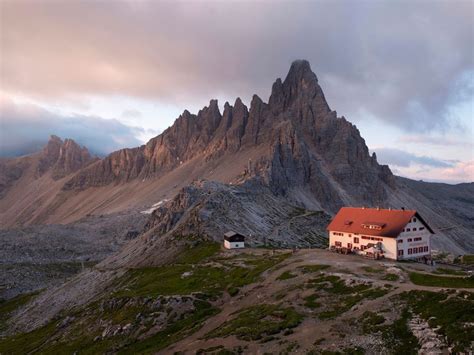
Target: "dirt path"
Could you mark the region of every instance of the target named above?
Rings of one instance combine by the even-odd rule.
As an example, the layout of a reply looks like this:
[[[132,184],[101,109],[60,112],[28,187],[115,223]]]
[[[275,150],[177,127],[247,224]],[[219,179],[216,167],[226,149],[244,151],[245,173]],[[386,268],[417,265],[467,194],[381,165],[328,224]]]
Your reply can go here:
[[[275,300],[274,295],[294,285],[298,285],[310,278],[311,274],[299,276],[282,282],[276,279],[284,272],[294,270],[300,266],[322,264],[330,265],[333,269],[328,272],[342,275],[349,270],[355,274],[348,274],[351,279],[357,279],[361,281],[370,281],[374,287],[381,287],[387,284],[393,285],[393,289],[383,296],[373,300],[364,300],[337,318],[323,321],[313,317],[308,317],[296,328],[292,334],[285,337],[286,342],[298,342],[302,349],[312,349],[315,340],[319,338],[329,339],[334,338],[334,329],[342,326],[351,319],[358,318],[366,311],[383,308],[391,296],[408,291],[417,290],[440,291],[444,288],[418,286],[403,278],[399,281],[378,280],[372,274],[372,277],[364,275],[360,270],[364,267],[382,267],[386,270],[391,267],[400,265],[395,262],[370,260],[351,255],[343,256],[322,250],[300,250],[278,265],[262,274],[263,281],[248,285],[242,288],[239,296],[232,298],[228,296],[223,300],[220,313],[208,319],[198,331],[163,350],[159,353],[164,354],[179,352],[187,354],[194,354],[197,350],[220,346],[230,349],[237,346],[246,346],[246,353],[261,354],[264,347],[266,352],[272,351],[272,344],[268,343],[263,345],[256,342],[248,342],[240,340],[233,336],[223,338],[205,339],[206,334],[215,329],[231,318],[233,312],[258,304],[274,304],[282,302]],[[301,297],[302,290],[293,291],[295,297]],[[421,269],[425,269],[423,264]]]

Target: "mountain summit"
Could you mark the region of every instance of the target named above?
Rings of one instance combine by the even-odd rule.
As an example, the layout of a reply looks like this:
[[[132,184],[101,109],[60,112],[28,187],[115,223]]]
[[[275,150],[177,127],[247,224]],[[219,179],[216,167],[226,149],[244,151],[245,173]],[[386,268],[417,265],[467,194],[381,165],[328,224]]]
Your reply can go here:
[[[65,184],[65,190],[82,190],[114,183],[122,184],[137,179],[157,179],[192,161],[198,159],[208,165],[217,159],[236,159],[235,154],[246,164],[233,176],[247,179],[258,176],[267,182],[274,192],[295,198],[304,190],[316,197],[316,201],[298,201],[332,211],[347,203],[364,204],[382,203],[386,197],[385,188],[393,185],[393,177],[388,167],[379,165],[374,157],[369,156],[368,149],[357,128],[343,118],[338,118],[335,111],[330,110],[316,76],[306,60],[297,60],[292,64],[284,82],[277,78],[267,104],[254,94],[249,110],[238,97],[233,106],[226,102],[223,114],[219,111],[217,100],[213,100],[195,115],[186,110],[171,127],[145,145],[137,148],[120,150],[97,162],[81,172]]]
[[[238,227],[257,240],[271,235],[275,243],[304,244],[304,235],[316,225],[321,227],[329,214],[334,214],[342,206],[374,206],[400,208],[404,206],[419,210],[434,226],[459,225],[456,229],[444,230],[434,238],[434,242],[456,251],[474,247],[467,236],[470,232],[469,204],[451,213],[448,204],[436,200],[436,194],[421,194],[432,190],[427,187],[420,190],[411,181],[394,176],[388,166],[378,164],[375,154],[371,155],[357,127],[331,109],[315,74],[306,60],[293,61],[284,80],[276,79],[267,103],[255,94],[248,108],[238,97],[232,105],[226,102],[222,113],[215,99],[195,114],[185,110],[168,129],[142,146],[113,152],[103,159],[92,160],[88,152],[70,140],[61,141],[58,137],[53,137],[43,151],[34,156],[39,160],[33,177],[17,179],[21,170],[9,169],[2,185],[1,216],[8,226],[36,223],[69,223],[90,214],[99,215],[128,210],[147,210],[156,203],[164,208],[153,215],[149,225],[159,235],[174,233],[178,230],[184,235],[198,231],[217,239],[224,230]],[[322,212],[311,219],[300,219],[292,227],[287,224],[295,208]],[[234,216],[225,214],[229,206],[233,206]],[[33,156],[21,161],[30,161]]]
[[[80,147],[73,139],[65,139],[64,143],[58,136],[52,135],[49,140],[46,146],[43,148],[42,153],[38,166],[38,173],[41,175],[51,168],[53,179],[58,179],[75,172],[89,164],[92,160],[90,153],[86,147]]]

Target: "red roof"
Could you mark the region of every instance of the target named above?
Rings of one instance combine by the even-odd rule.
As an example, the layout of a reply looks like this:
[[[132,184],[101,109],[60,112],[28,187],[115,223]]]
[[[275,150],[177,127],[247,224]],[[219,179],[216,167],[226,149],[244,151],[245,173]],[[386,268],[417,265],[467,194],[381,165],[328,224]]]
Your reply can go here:
[[[418,218],[432,234],[433,231],[415,210],[401,210],[387,209],[365,208],[343,207],[339,211],[328,226],[326,230],[350,233],[354,233],[377,236],[390,237],[397,237],[410,221],[412,217]]]

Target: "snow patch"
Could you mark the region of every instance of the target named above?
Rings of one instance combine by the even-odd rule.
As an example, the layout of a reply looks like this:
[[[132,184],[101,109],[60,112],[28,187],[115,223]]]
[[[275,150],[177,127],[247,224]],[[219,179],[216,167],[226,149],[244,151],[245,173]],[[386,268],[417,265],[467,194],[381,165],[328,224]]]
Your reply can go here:
[[[151,214],[162,205],[166,202],[170,201],[168,200],[170,199],[164,199],[154,204],[148,209],[140,212],[140,213],[145,214]]]

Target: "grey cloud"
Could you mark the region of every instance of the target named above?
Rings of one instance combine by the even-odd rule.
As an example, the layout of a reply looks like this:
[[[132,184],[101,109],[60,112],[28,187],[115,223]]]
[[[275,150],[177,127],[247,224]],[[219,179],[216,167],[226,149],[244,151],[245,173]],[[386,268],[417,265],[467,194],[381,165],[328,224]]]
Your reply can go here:
[[[80,144],[86,146],[93,154],[103,155],[124,147],[134,147],[141,144],[137,136],[144,133],[144,129],[127,126],[115,119],[104,119],[99,117],[74,115],[70,116],[62,116],[37,107],[32,105],[20,105],[9,102],[2,101],[0,107],[0,156],[6,157],[23,155],[37,151],[46,143],[50,135],[54,134],[64,138],[72,138]]]
[[[456,161],[448,161],[426,156],[419,156],[402,150],[390,148],[380,148],[375,150],[377,157],[378,161],[383,164],[393,165],[400,167],[405,168],[409,167],[413,165],[419,165],[427,167],[443,168],[447,168],[455,166]]]
[[[454,146],[473,146],[474,144],[472,140],[470,141],[458,136],[457,137],[437,135],[436,136],[430,135],[415,134],[413,135],[404,135],[399,138],[399,142],[404,143],[410,143],[427,145],[438,146],[447,146],[445,145]]]
[[[180,1],[123,1],[114,3],[95,1],[71,2],[61,1],[15,2],[11,1],[1,2],[2,14],[1,48],[4,54],[1,66],[2,85],[7,92],[20,92],[38,96],[52,96],[92,94],[97,95],[118,94],[157,99],[174,103],[184,108],[212,97],[225,97],[232,101],[238,95],[248,102],[254,92],[266,99],[274,79],[285,74],[294,58],[307,58],[318,76],[331,106],[350,119],[369,115],[403,128],[440,129],[454,123],[448,117],[449,106],[472,98],[473,42],[472,4],[469,0],[439,1],[340,1],[260,1],[256,2]]]

